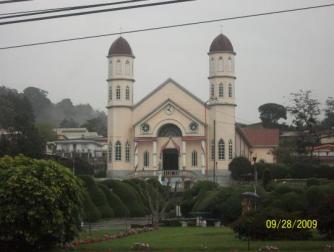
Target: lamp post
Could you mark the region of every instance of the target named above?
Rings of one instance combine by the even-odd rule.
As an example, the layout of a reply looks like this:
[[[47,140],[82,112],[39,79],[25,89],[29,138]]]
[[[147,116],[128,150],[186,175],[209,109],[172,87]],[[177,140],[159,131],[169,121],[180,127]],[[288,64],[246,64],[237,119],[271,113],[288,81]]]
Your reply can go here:
[[[257,169],[255,163],[256,165],[257,156],[254,156],[253,159],[254,173],[254,184],[255,182],[254,189],[255,194],[256,192],[257,182],[258,176]]]

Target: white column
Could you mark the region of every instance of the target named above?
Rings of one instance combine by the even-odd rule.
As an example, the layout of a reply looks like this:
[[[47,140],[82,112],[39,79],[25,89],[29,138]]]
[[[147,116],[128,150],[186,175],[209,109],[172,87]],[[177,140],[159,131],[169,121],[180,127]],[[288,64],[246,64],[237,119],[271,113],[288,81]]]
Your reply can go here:
[[[201,157],[201,168],[202,174],[205,174],[206,158],[205,160],[206,143],[205,141],[201,141],[201,150],[202,148]]]
[[[135,152],[134,161],[135,169],[137,169],[138,165],[138,144],[139,143],[135,142],[134,147],[134,154]]]
[[[183,168],[186,168],[186,142],[184,141],[182,141],[182,164]]]
[[[154,169],[157,169],[157,142],[155,141],[153,141],[153,165]]]

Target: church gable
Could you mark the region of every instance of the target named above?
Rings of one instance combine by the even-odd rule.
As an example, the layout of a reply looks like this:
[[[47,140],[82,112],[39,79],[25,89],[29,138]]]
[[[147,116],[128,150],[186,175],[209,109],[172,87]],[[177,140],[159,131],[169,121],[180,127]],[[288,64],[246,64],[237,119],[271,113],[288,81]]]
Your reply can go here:
[[[176,125],[181,131],[183,136],[199,136],[204,134],[204,127],[205,123],[200,119],[185,110],[173,101],[168,99],[155,109],[154,109],[149,112],[142,118],[134,124],[135,132],[135,137],[154,137],[158,136],[158,131],[163,125],[170,124]]]
[[[134,106],[134,123],[135,123],[145,116],[148,112],[152,111],[152,108],[155,108],[161,105],[161,101],[168,99],[172,100],[185,110],[192,114],[196,117],[203,121],[204,121],[204,103],[198,98],[192,94],[178,83],[171,79],[168,79],[152,92]]]

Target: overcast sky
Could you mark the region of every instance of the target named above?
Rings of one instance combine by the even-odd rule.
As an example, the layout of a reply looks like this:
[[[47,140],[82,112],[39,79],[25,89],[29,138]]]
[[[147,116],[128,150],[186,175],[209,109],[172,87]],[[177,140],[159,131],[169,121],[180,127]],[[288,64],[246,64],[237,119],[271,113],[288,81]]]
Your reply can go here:
[[[334,7],[299,12],[199,25],[195,26],[125,35],[136,57],[135,64],[135,103],[168,78],[172,78],[203,100],[207,100],[209,91],[207,52],[213,39],[219,34],[223,24],[223,32],[231,40],[236,52],[236,73],[237,121],[245,123],[258,122],[258,107],[267,102],[274,102],[287,105],[289,94],[300,89],[311,89],[315,97],[324,102],[328,96],[334,96]],[[104,110],[107,100],[107,53],[110,46],[117,36],[8,50],[0,50],[0,85],[4,85],[21,91],[28,86],[34,86],[48,91],[52,101],[57,102],[64,98],[71,98],[74,103],[89,103],[96,109]],[[330,3],[334,1],[314,0],[198,0],[194,2],[145,8],[28,23],[0,26],[0,47],[10,45],[96,34],[118,32],[121,26],[123,31],[157,26],[236,16],[268,11]],[[0,5],[0,13],[22,10],[59,7],[93,3],[104,1],[64,0],[35,0],[31,2],[6,5]]]

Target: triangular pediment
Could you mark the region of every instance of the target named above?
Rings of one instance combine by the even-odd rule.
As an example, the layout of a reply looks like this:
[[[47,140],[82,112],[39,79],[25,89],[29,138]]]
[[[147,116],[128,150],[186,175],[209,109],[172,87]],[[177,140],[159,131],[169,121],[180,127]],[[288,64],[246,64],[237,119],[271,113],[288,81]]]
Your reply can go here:
[[[152,110],[156,110],[162,106],[162,102],[166,102],[167,99],[173,102],[182,110],[187,114],[189,114],[195,117],[200,121],[204,121],[205,107],[205,103],[172,79],[168,79],[148,95],[136,104],[133,108],[133,120],[134,124],[140,121],[147,115],[152,113]]]
[[[173,85],[179,89],[179,92],[182,92],[186,94],[199,103],[203,105],[204,105],[204,102],[199,98],[193,94],[188,90],[171,78],[168,78],[166,81],[159,85],[159,86],[146,96],[133,106],[136,108],[146,101],[151,97],[160,91],[166,86],[169,85]]]
[[[197,118],[197,117],[186,110],[182,108],[182,107],[172,100],[171,99],[167,99],[157,107],[153,109],[149,112],[146,114],[136,122],[135,121],[134,126],[138,126],[137,125],[150,120],[152,118],[156,116],[163,111],[166,111],[163,113],[166,113],[166,116],[170,116],[172,117],[174,115],[168,115],[168,106],[170,106],[177,112],[181,114],[189,120],[191,120],[203,125],[205,124],[201,119]],[[175,113],[174,111],[171,113]]]

